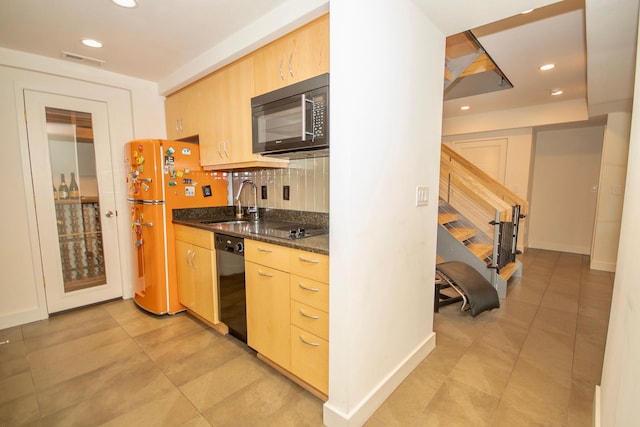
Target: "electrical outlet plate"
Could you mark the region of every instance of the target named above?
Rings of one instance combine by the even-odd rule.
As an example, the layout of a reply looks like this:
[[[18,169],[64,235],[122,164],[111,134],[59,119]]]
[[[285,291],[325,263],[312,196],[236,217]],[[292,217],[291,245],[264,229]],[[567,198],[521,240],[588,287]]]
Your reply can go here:
[[[421,206],[428,206],[429,202],[429,188],[426,186],[417,186],[416,189],[416,206],[420,207]]]

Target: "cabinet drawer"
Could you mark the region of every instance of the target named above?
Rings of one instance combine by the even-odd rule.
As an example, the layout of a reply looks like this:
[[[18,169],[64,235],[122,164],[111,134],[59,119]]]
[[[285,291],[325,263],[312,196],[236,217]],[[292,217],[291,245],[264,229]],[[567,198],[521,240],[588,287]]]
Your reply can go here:
[[[328,284],[292,274],[290,276],[290,293],[292,299],[320,310],[327,312],[329,311],[329,286]]]
[[[329,282],[329,257],[325,255],[299,250],[291,250],[290,255],[290,272],[294,274],[322,282],[327,283]]]
[[[289,248],[277,245],[246,239],[245,240],[245,260],[277,269],[283,271],[289,271]]]
[[[305,330],[326,340],[328,339],[329,326],[328,317],[328,313],[298,302],[293,300],[291,302],[291,322],[292,324]]]
[[[287,273],[261,265],[246,261],[246,308],[248,345],[285,369],[290,369],[290,309],[289,278]]]
[[[291,372],[325,394],[328,394],[328,341],[307,332],[293,325],[291,327]]]
[[[194,245],[213,250],[214,248],[214,236],[213,232],[192,227],[176,224],[174,227],[175,239],[190,243]]]

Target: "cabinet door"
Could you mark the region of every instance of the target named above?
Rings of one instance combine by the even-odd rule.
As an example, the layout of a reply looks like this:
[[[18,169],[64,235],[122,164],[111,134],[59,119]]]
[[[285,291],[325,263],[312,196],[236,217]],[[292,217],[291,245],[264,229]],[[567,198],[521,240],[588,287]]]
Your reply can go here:
[[[201,85],[197,82],[166,98],[165,103],[165,112],[167,132],[168,139],[179,139],[199,134],[200,118],[200,113],[203,106],[203,94]]]
[[[324,73],[329,72],[329,15],[325,15],[282,37],[257,51],[254,56],[254,92],[256,96]]]
[[[200,316],[214,324],[219,323],[218,314],[218,309],[215,298],[217,286],[216,282],[217,278],[215,267],[214,251],[197,246],[191,246],[193,254],[191,259],[192,275],[195,303],[194,311]]]
[[[257,160],[257,155],[252,154],[252,133],[251,100],[253,93],[253,60],[249,58],[238,62],[223,71],[222,75],[224,104],[225,108],[225,134],[228,146],[227,153],[229,162],[233,163]]]
[[[288,48],[289,46],[288,39],[281,38],[273,42],[258,50],[254,55],[254,95],[260,95],[285,86],[287,83],[287,77],[285,57],[288,57]]]
[[[202,166],[223,164],[226,160],[223,149],[224,136],[225,108],[223,102],[222,84],[219,71],[210,75],[202,80],[202,87],[204,110],[202,113],[202,122],[201,136],[199,140],[200,146],[200,162]]]
[[[204,82],[207,101],[209,108],[207,112],[207,123],[202,126],[207,129],[207,138],[201,139],[201,164],[209,166],[236,163],[257,160],[257,156],[252,154],[251,105],[251,99],[253,92],[253,60],[249,58],[237,62],[215,73]]]
[[[293,34],[289,41],[289,56],[286,60],[287,64],[288,84],[302,81],[321,74],[329,72],[329,15],[324,15]]]
[[[290,369],[291,356],[290,349],[290,319],[289,278],[287,273],[257,264],[245,261],[247,320],[247,333],[248,345],[269,359],[286,369]]]
[[[175,243],[176,261],[176,268],[178,284],[178,296],[179,302],[189,309],[194,310],[196,298],[191,265],[192,255],[193,257],[192,244],[177,239]]]

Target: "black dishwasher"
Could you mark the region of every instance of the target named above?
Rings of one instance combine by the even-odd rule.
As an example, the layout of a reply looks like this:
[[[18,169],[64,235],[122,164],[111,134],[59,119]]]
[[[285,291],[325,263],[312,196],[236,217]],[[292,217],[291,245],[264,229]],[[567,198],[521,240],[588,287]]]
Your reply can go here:
[[[215,244],[217,264],[219,307],[220,320],[228,326],[230,334],[243,342],[247,343],[246,310],[245,273],[244,264],[244,238],[215,233]]]

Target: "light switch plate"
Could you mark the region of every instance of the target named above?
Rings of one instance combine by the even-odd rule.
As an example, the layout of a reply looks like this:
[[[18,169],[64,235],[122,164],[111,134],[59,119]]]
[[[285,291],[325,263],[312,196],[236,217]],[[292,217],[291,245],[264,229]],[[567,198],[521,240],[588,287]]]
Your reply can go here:
[[[429,188],[426,186],[417,186],[416,189],[416,206],[428,206],[429,202]]]

